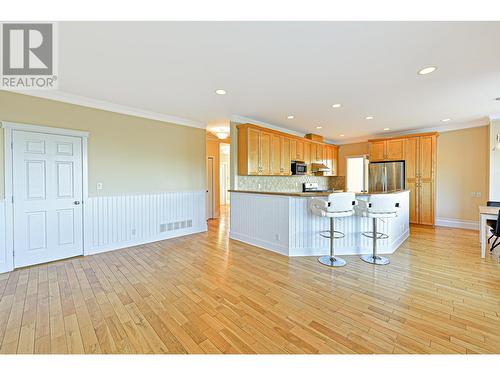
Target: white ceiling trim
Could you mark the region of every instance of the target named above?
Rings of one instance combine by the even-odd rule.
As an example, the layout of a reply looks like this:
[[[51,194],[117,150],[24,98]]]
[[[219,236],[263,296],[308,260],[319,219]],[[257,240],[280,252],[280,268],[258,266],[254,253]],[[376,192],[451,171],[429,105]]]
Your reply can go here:
[[[256,125],[262,126],[268,128],[278,131],[294,135],[301,137],[304,137],[306,133],[299,132],[282,127],[277,126],[269,123],[253,119],[248,117],[236,115],[232,115],[230,118],[231,122],[242,123],[250,123]],[[324,138],[325,143],[336,144],[330,140]]]
[[[306,134],[300,132],[281,127],[265,122],[248,117],[237,115],[232,115],[229,119],[233,122],[244,124],[245,123],[249,123],[272,129],[278,131],[284,132],[301,137],[302,137]]]
[[[462,123],[452,124],[448,125],[444,125],[440,127],[432,127],[413,129],[408,131],[396,132],[387,132],[376,134],[375,135],[349,139],[345,141],[341,142],[334,142],[338,145],[366,142],[368,139],[385,138],[390,137],[394,137],[411,134],[419,133],[434,132],[438,132],[442,133],[445,132],[477,127],[486,126],[490,124],[491,115],[490,119],[484,118],[478,120]]]
[[[67,103],[97,109],[148,119],[170,123],[185,126],[205,129],[207,124],[192,120],[164,114],[156,112],[148,111],[137,108],[121,105],[106,101],[99,100],[58,91],[31,91],[17,90],[12,92]]]

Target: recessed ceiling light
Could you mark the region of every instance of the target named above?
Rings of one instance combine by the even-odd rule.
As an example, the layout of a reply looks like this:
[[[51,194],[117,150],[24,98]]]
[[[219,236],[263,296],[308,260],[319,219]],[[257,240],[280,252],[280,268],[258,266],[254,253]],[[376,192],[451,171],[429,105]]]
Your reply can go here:
[[[375,117],[371,116],[368,116],[364,118],[367,120],[371,120]]]
[[[215,92],[216,94],[221,95],[225,95],[227,93],[226,90],[222,89],[217,89]]]
[[[287,119],[291,120],[295,118],[294,117],[293,115],[289,115],[288,114]]]
[[[322,126],[316,126],[316,129],[322,129]]]
[[[446,122],[450,121],[450,118],[446,118],[441,120],[442,122]]]
[[[337,103],[338,104],[334,104],[333,103],[332,108],[340,108],[341,106],[341,104]]]
[[[418,71],[419,76],[420,75],[424,75],[429,74],[437,70],[437,67],[433,66],[429,66],[429,67],[422,68],[422,69]]]
[[[390,128],[385,128],[382,130],[386,131],[390,130]]]
[[[345,135],[344,134],[340,134],[340,137],[344,137]]]

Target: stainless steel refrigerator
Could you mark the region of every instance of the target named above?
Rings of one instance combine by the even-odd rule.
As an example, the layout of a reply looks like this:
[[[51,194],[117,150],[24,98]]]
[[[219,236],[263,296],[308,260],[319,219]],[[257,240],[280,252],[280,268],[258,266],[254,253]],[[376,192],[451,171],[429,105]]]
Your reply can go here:
[[[405,189],[405,161],[395,161],[393,162],[374,162],[369,164],[369,192],[372,193],[396,191]]]

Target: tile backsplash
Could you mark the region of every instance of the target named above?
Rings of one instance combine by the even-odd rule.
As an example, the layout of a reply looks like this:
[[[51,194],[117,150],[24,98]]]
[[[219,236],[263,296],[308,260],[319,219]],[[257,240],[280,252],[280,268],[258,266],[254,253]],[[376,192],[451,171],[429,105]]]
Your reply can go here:
[[[345,178],[340,176],[336,177],[310,176],[237,176],[237,189],[240,190],[256,191],[295,192],[302,191],[302,183],[307,182],[318,182],[320,189],[335,189],[337,190],[344,189],[345,182]]]

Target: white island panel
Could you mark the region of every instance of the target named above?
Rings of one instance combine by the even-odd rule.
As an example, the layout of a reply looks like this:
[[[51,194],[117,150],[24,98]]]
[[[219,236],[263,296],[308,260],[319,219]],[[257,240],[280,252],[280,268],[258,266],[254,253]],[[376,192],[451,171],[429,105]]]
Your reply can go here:
[[[313,215],[309,209],[310,197],[286,196],[232,192],[230,238],[257,246],[289,256],[327,255],[329,251],[329,240],[320,236],[318,232],[329,229],[329,219]],[[335,240],[335,250],[338,255],[352,255],[369,254],[372,250],[372,240],[362,236],[362,232],[372,231],[372,220],[365,217],[354,216],[335,220],[335,229],[345,233],[345,238]],[[409,237],[409,193],[405,191],[397,193],[400,204],[400,209],[397,217],[389,219],[378,219],[378,231],[389,235],[388,239],[378,241],[378,253],[383,254],[391,254]],[[367,195],[359,195],[358,200],[367,199]]]

